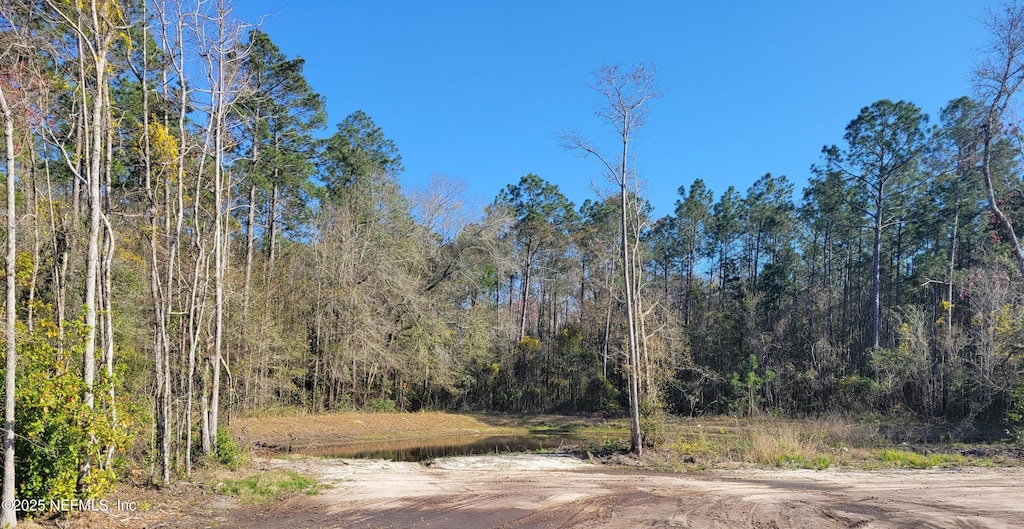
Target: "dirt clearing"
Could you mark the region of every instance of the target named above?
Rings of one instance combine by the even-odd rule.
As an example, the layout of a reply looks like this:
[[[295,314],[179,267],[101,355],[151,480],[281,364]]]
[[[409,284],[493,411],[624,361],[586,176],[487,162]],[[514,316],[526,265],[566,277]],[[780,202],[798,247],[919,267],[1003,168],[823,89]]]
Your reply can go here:
[[[407,528],[613,528],[636,527],[747,528],[886,528],[909,527],[950,528],[1013,528],[1024,524],[1024,471],[1018,468],[897,471],[722,470],[699,474],[664,474],[621,470],[582,461],[565,455],[509,455],[454,458],[420,464],[365,460],[276,459],[264,462],[268,467],[293,469],[317,476],[331,487],[313,497],[296,497],[271,506],[228,510],[212,524],[218,527]]]
[[[415,439],[426,444],[434,436],[587,431],[594,440],[619,438],[625,422],[598,418],[471,416],[444,413],[388,414],[348,414],[242,419],[231,426],[233,437],[250,446],[295,448],[288,457],[258,457],[239,471],[207,470],[191,483],[184,481],[159,489],[140,485],[121,488],[116,497],[148,506],[136,512],[87,513],[69,518],[53,517],[40,521],[48,527],[188,528],[343,528],[366,529],[409,528],[652,528],[656,527],[780,529],[791,528],[1024,528],[1024,473],[1017,450],[993,445],[929,446],[928,450],[979,451],[992,455],[970,460],[984,466],[1005,460],[1009,467],[953,465],[950,458],[936,458],[953,468],[900,470],[879,459],[878,439],[858,425],[842,423],[755,423],[718,419],[673,423],[667,450],[652,451],[640,461],[618,454],[584,460],[565,454],[507,454],[433,459],[423,463],[296,456],[294,451],[320,443]],[[263,505],[250,505],[225,493],[223,484],[251,475],[266,476],[270,471],[294,472],[320,480],[324,487],[313,495],[295,495]],[[826,454],[838,463],[849,457],[853,465],[838,464],[827,470],[767,470],[754,464],[763,451],[763,465],[799,454],[806,459]],[[892,453],[915,464],[932,460],[903,444]],[[679,465],[684,454],[697,454],[698,463]],[[688,472],[660,473],[649,468],[671,468]],[[883,468],[879,470],[841,470],[837,468]],[[722,454],[740,455],[723,460]]]

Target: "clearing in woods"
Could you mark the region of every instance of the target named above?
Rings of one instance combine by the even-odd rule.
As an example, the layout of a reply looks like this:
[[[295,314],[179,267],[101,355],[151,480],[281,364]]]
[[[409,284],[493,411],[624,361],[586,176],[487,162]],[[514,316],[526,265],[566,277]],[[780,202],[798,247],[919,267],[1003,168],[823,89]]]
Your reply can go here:
[[[49,523],[65,527],[237,527],[260,528],[606,528],[639,527],[746,528],[844,528],[855,527],[1018,528],[1024,518],[1024,469],[1003,458],[999,467],[958,466],[912,470],[881,467],[877,470],[809,469],[767,469],[744,463],[689,466],[689,472],[664,472],[650,469],[684,468],[665,463],[679,453],[657,450],[640,462],[624,456],[575,457],[568,454],[504,454],[435,459],[423,463],[320,458],[294,454],[303,447],[328,442],[357,442],[461,434],[504,434],[545,430],[590,431],[592,437],[619,433],[615,421],[547,416],[526,419],[429,413],[408,414],[345,414],[236,420],[231,428],[236,439],[254,446],[292,447],[292,455],[262,453],[236,473],[205,475],[201,484],[182,483],[157,491],[139,487],[119,490],[119,498],[138,500],[148,509],[131,513],[87,513],[67,519],[51,519]],[[313,495],[294,495],[266,504],[252,505],[220,493],[220,485],[231,477],[284,470],[315,477],[323,486]],[[707,427],[710,420],[675,426],[688,431]],[[727,432],[726,425],[741,423],[724,419],[717,422],[717,432]],[[698,446],[693,440],[675,446]]]

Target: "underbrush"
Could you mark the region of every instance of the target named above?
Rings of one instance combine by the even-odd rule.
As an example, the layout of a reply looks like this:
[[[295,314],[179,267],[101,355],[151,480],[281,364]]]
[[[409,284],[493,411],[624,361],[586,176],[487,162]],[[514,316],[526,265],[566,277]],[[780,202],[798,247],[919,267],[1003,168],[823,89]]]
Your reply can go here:
[[[875,422],[860,422],[838,417],[803,420],[787,420],[770,417],[748,419],[712,418],[673,421],[665,447],[675,460],[691,462],[690,468],[711,468],[742,464],[779,468],[824,469],[833,467],[870,469],[889,468],[927,468],[969,465],[1020,464],[1012,458],[992,458],[988,453],[999,452],[997,448],[982,451],[949,443],[918,448],[894,442],[881,434]]]

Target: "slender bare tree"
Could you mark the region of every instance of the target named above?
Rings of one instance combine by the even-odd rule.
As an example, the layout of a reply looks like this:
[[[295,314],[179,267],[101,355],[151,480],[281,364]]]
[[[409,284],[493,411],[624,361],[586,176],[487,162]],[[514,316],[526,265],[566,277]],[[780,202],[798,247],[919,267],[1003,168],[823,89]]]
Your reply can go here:
[[[79,95],[82,99],[81,123],[84,136],[81,142],[82,149],[73,156],[62,148],[63,158],[77,180],[83,181],[87,187],[89,199],[89,214],[84,306],[87,336],[83,356],[83,377],[86,387],[84,402],[90,408],[94,407],[94,386],[97,370],[96,362],[101,286],[101,236],[104,215],[105,151],[107,147],[107,129],[109,125],[109,56],[116,40],[124,27],[124,14],[117,0],[95,0],[89,3],[78,3],[72,6],[53,0],[46,0],[44,7],[47,17],[52,17],[56,23],[64,26],[76,36],[78,48]],[[90,472],[92,461],[85,456],[81,468],[81,485]]]
[[[637,303],[638,255],[629,245],[637,240],[631,234],[630,215],[638,215],[635,197],[637,189],[636,175],[628,169],[629,147],[635,133],[644,123],[649,111],[647,102],[660,96],[655,81],[656,68],[639,63],[629,72],[622,71],[619,66],[604,66],[594,73],[595,81],[591,88],[606,100],[606,104],[594,113],[614,128],[622,149],[618,159],[605,157],[594,144],[576,131],[562,135],[565,147],[581,151],[584,157],[593,154],[601,163],[620,192],[620,242],[624,303],[626,310],[628,341],[627,362],[631,425],[631,451],[642,456],[643,444],[640,421],[640,392],[641,354],[639,340],[641,329],[636,319],[642,304]]]
[[[231,18],[232,9],[228,0],[219,0],[201,21],[197,15],[197,34],[204,59],[209,91],[209,108],[204,157],[212,156],[213,228],[212,238],[214,293],[213,343],[209,365],[212,375],[208,405],[208,416],[204,417],[203,444],[205,453],[216,453],[215,442],[219,423],[221,371],[227,365],[224,355],[224,331],[227,305],[226,276],[229,263],[228,248],[230,232],[230,205],[231,180],[227,170],[228,118],[240,92],[242,64],[246,56],[239,44],[244,28]]]
[[[0,82],[0,109],[3,115],[6,167],[6,215],[7,219],[6,290],[6,327],[5,406],[5,422],[3,446],[4,453],[3,462],[4,467],[2,493],[3,506],[0,510],[0,527],[14,527],[17,522],[15,509],[8,506],[13,505],[15,496],[15,411],[16,337],[15,333],[16,317],[16,285],[15,281],[16,241],[15,185],[14,116],[6,97],[4,85]]]
[[[1024,276],[1024,250],[1009,216],[999,207],[991,164],[993,143],[1011,131],[1011,127],[1004,124],[1004,120],[1012,110],[1011,101],[1024,85],[1024,4],[1014,1],[1003,7],[1001,11],[992,13],[986,23],[992,39],[985,58],[975,73],[975,86],[987,109],[984,121],[981,126],[982,159],[981,170],[990,210],[993,216],[1005,233],[1007,241],[1011,246],[1013,260],[1019,272]]]

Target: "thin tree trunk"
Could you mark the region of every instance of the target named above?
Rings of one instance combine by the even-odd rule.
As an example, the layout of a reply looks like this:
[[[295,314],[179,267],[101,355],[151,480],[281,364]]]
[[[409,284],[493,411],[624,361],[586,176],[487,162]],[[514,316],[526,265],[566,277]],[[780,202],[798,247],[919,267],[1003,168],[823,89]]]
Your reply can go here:
[[[156,325],[153,342],[154,349],[155,399],[155,444],[157,448],[157,471],[159,475],[153,478],[164,484],[170,483],[170,440],[171,434],[169,357],[171,340],[168,329],[170,307],[171,281],[169,276],[164,277],[168,287],[166,295],[160,276],[161,262],[158,237],[161,215],[157,205],[161,202],[157,196],[156,189],[162,182],[164,210],[163,215],[164,240],[171,240],[169,221],[171,216],[170,201],[170,184],[165,177],[161,183],[154,181],[150,132],[153,125],[150,121],[148,77],[148,48],[144,48],[141,69],[135,71],[142,83],[142,103],[144,171],[146,195],[148,204],[148,233],[150,252],[150,289]],[[165,97],[169,89],[165,68],[163,75]],[[167,257],[167,267],[173,268],[174,254]],[[143,25],[144,40],[148,32],[148,25]],[[166,31],[166,22],[161,12],[161,21]]]
[[[225,196],[227,192],[224,158],[227,104],[226,98],[228,90],[226,64],[228,59],[227,8],[225,2],[221,0],[218,6],[218,29],[216,70],[214,79],[215,93],[212,111],[212,122],[214,137],[214,249],[214,290],[215,300],[214,343],[209,408],[209,426],[207,432],[210,437],[211,449],[210,453],[216,453],[216,441],[219,424],[220,398],[220,378],[224,346],[224,325],[226,304],[225,295],[225,276],[227,265],[226,249],[228,229],[227,225]]]
[[[171,62],[178,76],[179,94],[178,133],[179,137],[178,156],[176,160],[176,191],[172,200],[170,182],[165,183],[165,199],[167,214],[165,222],[169,243],[164,304],[165,321],[170,324],[176,284],[176,265],[179,253],[185,254],[181,244],[185,212],[185,155],[188,138],[186,116],[190,94],[185,68],[185,53],[183,23],[181,19],[180,3],[178,4],[177,27],[177,63]],[[187,372],[187,396],[185,406],[185,425],[186,435],[185,456],[186,476],[191,478],[192,420],[195,350],[197,346],[198,331],[189,341],[189,360],[190,368]],[[166,403],[172,402],[171,398],[170,335],[164,344],[164,367],[163,398]],[[167,458],[165,465],[166,479],[169,480],[170,433],[162,440]],[[194,294],[202,257],[201,245],[197,254],[193,290]],[[191,319],[195,314],[195,303],[189,305],[189,325],[184,335],[193,328]],[[170,92],[164,68],[163,72],[165,93]],[[174,232],[170,232],[170,220],[172,209],[174,214]],[[194,236],[197,242],[201,236],[197,222]],[[198,197],[201,176],[197,176],[196,196]],[[183,356],[184,346],[183,342],[179,348],[179,355]],[[161,12],[161,21],[164,22],[164,12]]]
[[[97,38],[96,47],[92,50],[96,92],[93,97],[91,116],[92,120],[89,126],[91,145],[87,154],[89,165],[87,180],[89,187],[89,212],[90,210],[85,286],[85,308],[86,340],[83,356],[83,381],[85,385],[84,404],[90,409],[94,408],[94,388],[96,373],[97,328],[98,324],[97,297],[100,285],[100,237],[103,202],[101,197],[102,183],[101,163],[104,149],[105,107],[108,89],[105,77],[107,66],[107,51],[110,40],[109,31],[102,31],[100,19],[101,15],[94,10],[92,14],[93,23]],[[80,489],[91,472],[92,461],[90,456],[86,453],[80,468],[79,485]],[[90,445],[95,441],[91,438]]]
[[[94,405],[94,397],[92,389],[95,381],[96,369],[97,325],[97,298],[100,262],[99,249],[102,207],[101,190],[101,164],[104,145],[104,108],[106,85],[105,73],[107,64],[105,46],[100,42],[101,48],[97,50],[95,58],[95,80],[97,93],[93,100],[92,110],[91,137],[92,144],[88,153],[89,163],[88,176],[90,213],[86,270],[85,301],[85,321],[87,329],[87,335],[84,353],[83,378],[87,389],[84,397],[85,405],[91,409]]]
[[[32,270],[30,280],[26,318],[27,328],[30,335],[34,330],[34,304],[37,291],[41,250],[39,210],[39,189],[37,183],[37,175],[35,167],[36,154],[34,141],[29,141],[29,158],[31,162],[28,169],[31,177],[31,187],[29,208],[33,213],[30,217],[32,225],[33,242],[32,249]]]
[[[268,231],[269,243],[267,278],[268,289],[273,282],[275,269],[276,253],[277,225],[277,213],[279,188],[275,181],[272,186],[270,209],[268,216],[268,221],[269,229]],[[275,173],[275,180],[277,175]]]
[[[953,275],[955,267],[956,253],[956,247],[961,203],[958,198],[950,242],[948,257],[946,295],[947,304],[946,309],[945,342],[942,353],[940,372],[941,382],[941,413],[944,417],[948,410],[948,401],[951,382],[949,373],[954,345],[953,309],[954,305],[953,294]]]
[[[612,310],[611,300],[609,300],[606,311],[605,325],[602,344],[602,375],[605,380],[608,376],[609,343],[610,341],[610,329]]]
[[[620,218],[622,271],[627,317],[628,345],[627,358],[628,390],[629,396],[631,433],[630,438],[631,451],[637,455],[643,455],[643,444],[640,423],[639,398],[639,358],[634,309],[631,256],[628,243],[627,195],[628,193],[626,164],[628,148],[628,137],[624,133],[620,178],[620,201],[621,213]]]
[[[64,349],[64,322],[66,291],[66,281],[64,272],[67,268],[69,258],[67,245],[62,236],[63,231],[57,229],[56,214],[54,203],[52,180],[49,166],[48,157],[44,156],[44,163],[46,180],[48,212],[50,223],[50,230],[54,255],[54,261],[52,270],[54,289],[54,299],[57,324],[57,349],[59,354],[63,355]]]
[[[245,269],[244,273],[242,319],[243,325],[247,325],[251,293],[251,286],[252,270],[254,255],[254,244],[255,240],[254,227],[256,216],[256,209],[255,204],[257,192],[255,183],[250,183],[249,198],[249,202],[247,212]],[[254,166],[257,158],[257,143],[254,137],[253,146],[253,155],[252,159]]]
[[[5,145],[6,171],[6,185],[7,251],[5,263],[6,281],[6,323],[5,328],[6,342],[5,385],[5,421],[3,447],[4,451],[4,461],[3,480],[1,497],[3,505],[0,509],[0,527],[14,527],[17,523],[15,503],[15,401],[17,357],[16,326],[16,240],[15,163],[13,113],[9,107],[3,87],[0,85],[0,109],[3,113]]]
[[[201,426],[200,430],[202,442],[202,448],[205,454],[212,454],[211,429],[209,398],[209,367],[208,363],[204,363],[202,370],[202,381],[201,416]]]
[[[104,196],[102,218],[104,228],[100,279],[102,315],[103,337],[102,363],[106,371],[107,379],[111,428],[115,430],[118,426],[115,389],[113,377],[113,367],[115,348],[113,326],[113,289],[112,272],[115,244],[114,231],[109,221],[111,206],[109,191],[112,187],[113,149],[113,128],[108,126],[106,132],[104,183],[108,193]],[[107,468],[113,459],[115,447],[112,443],[106,447],[103,467]],[[109,91],[105,91],[105,123],[113,123],[110,108]]]
[[[872,291],[871,295],[872,311],[871,315],[872,321],[871,349],[874,353],[880,348],[881,302],[881,260],[881,240],[883,225],[882,217],[883,213],[881,206],[883,194],[882,184],[879,184],[874,215],[874,228],[872,274]],[[863,363],[856,367],[862,371],[865,367]]]
[[[223,343],[223,331],[225,310],[224,275],[226,264],[224,249],[224,238],[225,226],[223,196],[224,191],[222,162],[223,136],[223,118],[218,112],[215,134],[214,203],[215,212],[214,229],[214,289],[215,301],[214,342],[211,389],[209,409],[209,431],[212,453],[216,453],[216,440],[219,416],[220,400],[220,374]]]
[[[640,426],[639,397],[639,369],[636,329],[635,325],[632,286],[629,267],[629,253],[626,235],[626,187],[624,183],[621,187],[622,197],[621,205],[622,209],[621,228],[623,232],[621,243],[623,264],[622,269],[627,317],[628,344],[627,357],[627,367],[631,433],[630,438],[631,451],[638,455],[642,455],[643,449]]]
[[[989,123],[983,129],[983,154],[982,173],[990,210],[1005,232],[1011,247],[1011,255],[1020,274],[1024,277],[1024,251],[1010,219],[1001,209],[996,198],[991,171],[991,145],[993,140],[991,130],[994,119],[990,119]]]
[[[520,342],[526,337],[526,317],[530,276],[533,253],[532,249],[528,248],[526,262],[524,267],[523,280],[520,289],[521,293],[520,298],[521,302],[519,324],[519,334],[518,338]]]

